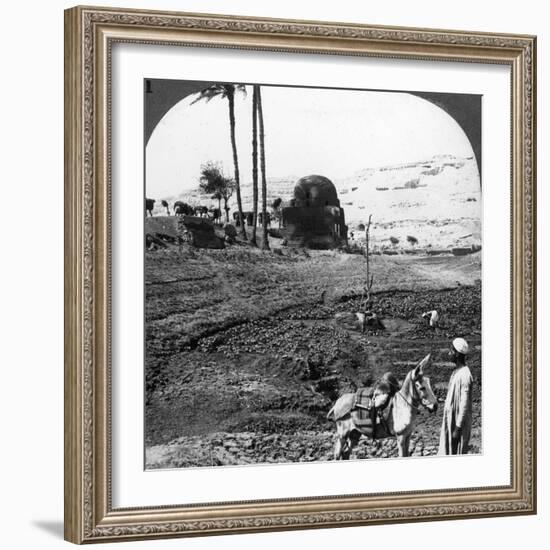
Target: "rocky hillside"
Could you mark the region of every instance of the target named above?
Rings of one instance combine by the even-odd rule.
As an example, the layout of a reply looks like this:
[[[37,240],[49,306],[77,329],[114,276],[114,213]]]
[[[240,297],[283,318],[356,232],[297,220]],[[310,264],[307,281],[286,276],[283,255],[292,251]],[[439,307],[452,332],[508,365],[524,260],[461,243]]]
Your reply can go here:
[[[418,240],[418,246],[448,247],[481,244],[481,191],[477,166],[474,158],[457,158],[450,155],[435,157],[427,161],[363,170],[343,180],[336,181],[341,203],[345,210],[347,222],[351,230],[368,219],[370,213],[373,217],[372,237],[375,244],[383,247],[392,245],[389,239],[393,237],[399,240],[397,247],[403,248],[411,246],[406,237],[411,236]]]
[[[368,219],[370,213],[373,217],[372,238],[375,246],[405,248],[410,246],[406,236],[413,236],[421,247],[436,247],[467,246],[481,243],[481,191],[477,165],[474,157],[460,158],[450,155],[446,155],[411,163],[364,169],[343,179],[333,179],[345,212],[346,221],[356,240],[363,235],[357,228]],[[290,176],[282,178],[268,178],[268,203],[278,197],[288,201],[292,196],[294,185],[299,176]],[[179,199],[192,204],[217,205],[207,196],[201,195],[198,190],[192,190],[175,197],[165,198],[171,203]],[[243,207],[246,211],[252,209],[252,182],[245,182],[242,187]],[[156,211],[161,214],[160,200],[157,199]],[[390,237],[398,238],[399,244],[391,244]],[[235,199],[230,206],[235,209]]]

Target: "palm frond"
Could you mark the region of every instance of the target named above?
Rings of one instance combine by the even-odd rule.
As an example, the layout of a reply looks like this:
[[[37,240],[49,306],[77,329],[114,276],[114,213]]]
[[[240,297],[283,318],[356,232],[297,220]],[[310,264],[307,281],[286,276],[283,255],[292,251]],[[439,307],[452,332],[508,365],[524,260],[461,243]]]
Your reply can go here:
[[[233,84],[232,86],[234,90],[234,95],[236,95],[240,93],[243,94],[246,98],[247,94],[247,90],[246,85],[242,84]]]
[[[247,93],[245,84],[215,84],[195,94],[197,96],[191,103],[191,105],[201,101],[208,102],[215,98],[226,98],[231,95],[235,96],[240,93],[246,96]]]
[[[213,85],[201,91],[196,94],[197,97],[191,102],[191,106],[192,105],[200,101],[208,102],[213,99],[217,97],[224,98],[227,96],[227,91],[223,85]]]

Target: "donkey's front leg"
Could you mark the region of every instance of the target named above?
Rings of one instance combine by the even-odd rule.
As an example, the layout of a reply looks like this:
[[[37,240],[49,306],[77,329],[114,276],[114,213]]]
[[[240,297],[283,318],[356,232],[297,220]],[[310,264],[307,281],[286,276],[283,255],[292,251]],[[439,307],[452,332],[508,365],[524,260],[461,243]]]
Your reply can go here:
[[[341,460],[342,458],[342,453],[345,443],[345,438],[337,434],[335,439],[334,456],[334,460]]]
[[[409,457],[409,446],[410,434],[402,434],[397,436],[398,456],[401,457]]]

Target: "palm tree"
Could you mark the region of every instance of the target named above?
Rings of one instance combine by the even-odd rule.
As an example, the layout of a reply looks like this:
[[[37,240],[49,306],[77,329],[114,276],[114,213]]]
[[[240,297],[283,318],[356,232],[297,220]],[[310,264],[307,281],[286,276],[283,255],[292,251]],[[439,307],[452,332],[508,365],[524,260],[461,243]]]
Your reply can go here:
[[[257,119],[258,113],[257,104],[257,87],[253,86],[252,111],[252,171],[253,193],[253,223],[252,236],[250,241],[253,245],[257,246],[256,238],[258,211],[258,142]]]
[[[236,186],[235,181],[224,176],[220,163],[208,162],[201,166],[201,174],[199,180],[199,187],[202,192],[206,194],[212,194],[212,198],[218,201],[218,208],[221,212],[221,200],[224,200],[224,208],[226,216],[226,222],[229,223],[229,209],[228,202],[232,195]]]
[[[260,153],[260,162],[262,181],[262,220],[263,232],[262,249],[268,249],[270,248],[269,244],[267,226],[267,189],[265,163],[265,140],[263,112],[262,108],[261,89],[259,85],[254,85],[254,90],[257,96],[257,108],[259,123]]]
[[[243,239],[247,239],[246,231],[244,225],[244,221],[241,196],[238,157],[235,134],[235,113],[234,102],[236,93],[242,93],[246,94],[246,87],[242,84],[215,84],[199,92],[197,97],[191,104],[201,101],[209,102],[212,98],[225,98],[228,100],[229,112],[230,136],[233,156],[234,170],[234,177],[236,186],[237,202],[241,230]]]

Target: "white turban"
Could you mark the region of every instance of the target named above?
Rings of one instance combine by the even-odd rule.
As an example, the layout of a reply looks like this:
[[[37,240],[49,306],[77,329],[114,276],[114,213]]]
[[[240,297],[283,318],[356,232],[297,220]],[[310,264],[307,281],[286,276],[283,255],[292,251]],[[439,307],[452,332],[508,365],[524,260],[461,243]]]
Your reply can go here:
[[[465,339],[461,338],[455,338],[452,343],[453,346],[456,351],[460,353],[465,355],[469,352],[469,348],[468,344]]]

